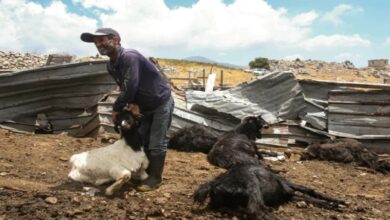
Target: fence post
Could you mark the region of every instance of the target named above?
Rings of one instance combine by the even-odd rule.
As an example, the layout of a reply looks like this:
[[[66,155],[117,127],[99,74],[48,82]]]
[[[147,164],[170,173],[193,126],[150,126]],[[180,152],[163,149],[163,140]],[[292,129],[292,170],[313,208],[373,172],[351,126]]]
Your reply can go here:
[[[224,73],[223,75],[223,70],[221,70],[220,79],[220,87],[223,87],[223,77]]]
[[[191,77],[191,72],[189,69],[188,74],[188,87],[191,88],[192,88]]]
[[[203,88],[206,88],[205,73],[205,69],[203,69]]]

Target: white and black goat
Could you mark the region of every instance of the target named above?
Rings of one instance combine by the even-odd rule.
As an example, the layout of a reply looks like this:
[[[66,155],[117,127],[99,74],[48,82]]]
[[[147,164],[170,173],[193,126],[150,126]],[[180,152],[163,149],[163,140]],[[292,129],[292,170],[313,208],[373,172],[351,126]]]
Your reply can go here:
[[[70,161],[72,168],[68,176],[70,178],[76,181],[90,183],[96,185],[100,185],[107,182],[114,181],[114,183],[105,190],[105,195],[111,195],[120,188],[131,178],[142,180],[146,179],[148,176],[145,171],[149,164],[149,162],[143,148],[142,141],[137,129],[140,123],[139,119],[134,117],[129,111],[122,111],[117,116],[115,126],[115,130],[121,134],[121,138],[111,145],[99,148],[71,156]]]
[[[261,153],[258,152],[257,147],[255,143],[256,138],[261,138],[261,130],[263,127],[268,128],[268,123],[260,116],[255,117],[251,116],[246,118],[237,126],[233,130],[226,133],[221,137],[218,140],[213,146],[208,154],[207,158],[210,163],[216,166],[227,169],[231,167],[236,164],[249,163],[258,164],[259,160],[257,159],[262,159]]]
[[[208,205],[210,209],[223,210],[231,210],[238,211],[242,214],[246,214],[248,219],[276,219],[271,211],[271,207],[276,207],[290,201],[305,201],[317,206],[330,209],[338,209],[340,205],[345,205],[344,201],[338,200],[307,187],[295,184],[280,176],[272,172],[260,164],[239,164],[233,166],[229,170],[213,179],[213,180],[202,185],[197,189],[193,196],[195,203],[204,204],[207,198],[210,198]],[[300,195],[295,193],[300,191]]]
[[[307,147],[304,151],[301,156],[301,160],[311,160],[315,159],[333,161],[341,163],[355,163],[360,166],[364,166],[383,173],[388,174],[390,173],[390,163],[387,161],[379,160],[377,154],[368,150],[365,145],[358,141],[353,139],[337,139],[332,142],[324,143],[323,144],[317,143],[312,144]]]

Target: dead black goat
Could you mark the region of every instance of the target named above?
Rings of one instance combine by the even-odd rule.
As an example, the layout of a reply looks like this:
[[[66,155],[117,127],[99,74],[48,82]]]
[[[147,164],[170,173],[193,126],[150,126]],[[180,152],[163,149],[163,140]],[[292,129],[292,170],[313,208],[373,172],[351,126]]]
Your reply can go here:
[[[205,126],[199,125],[195,125],[190,127],[185,127],[175,132],[169,140],[168,146],[170,149],[174,149],[179,151],[190,152],[201,152],[207,154],[215,143],[217,142],[219,134],[211,129]]]
[[[311,160],[315,159],[333,161],[341,163],[354,163],[360,166],[368,167],[369,168],[385,174],[390,174],[390,162],[383,160],[379,160],[377,154],[368,150],[365,145],[358,141],[353,139],[346,139],[338,139],[321,144],[319,143],[315,143],[308,146],[304,151],[301,156],[301,160]]]
[[[209,196],[208,208],[218,210],[238,211],[238,214],[246,214],[247,219],[275,219],[272,211],[272,207],[276,207],[290,201],[305,201],[317,206],[328,209],[337,210],[340,205],[346,205],[344,201],[338,200],[307,187],[295,184],[280,176],[272,172],[267,168],[258,164],[239,164],[232,167],[224,173],[218,176],[213,180],[202,185],[196,190],[193,196],[194,202],[203,205]],[[296,192],[300,192],[298,195]]]
[[[231,167],[236,164],[241,164],[245,163],[258,164],[260,159],[262,159],[261,155],[258,151],[255,142],[256,138],[261,138],[261,129],[264,127],[268,127],[268,124],[261,116],[253,117],[254,116],[246,118],[236,127],[231,131],[228,132],[218,139],[208,154],[207,158],[210,163],[216,166],[227,169]]]

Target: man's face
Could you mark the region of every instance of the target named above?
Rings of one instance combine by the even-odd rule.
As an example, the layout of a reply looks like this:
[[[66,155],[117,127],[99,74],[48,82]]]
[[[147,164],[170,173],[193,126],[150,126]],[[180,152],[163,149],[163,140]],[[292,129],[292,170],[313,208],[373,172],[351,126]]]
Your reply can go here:
[[[114,53],[117,45],[117,39],[114,37],[105,36],[101,36],[99,37],[95,37],[95,38],[94,42],[96,47],[101,55],[109,55]]]

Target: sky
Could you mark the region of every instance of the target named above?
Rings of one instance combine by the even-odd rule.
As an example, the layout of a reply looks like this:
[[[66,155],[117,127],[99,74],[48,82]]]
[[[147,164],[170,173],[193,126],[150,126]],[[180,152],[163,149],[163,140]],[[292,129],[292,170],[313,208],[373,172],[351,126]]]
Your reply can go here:
[[[93,56],[98,54],[94,44],[81,42],[80,35],[84,32],[93,32],[100,27],[112,27],[120,33],[123,47],[137,49],[146,56],[152,56],[161,58],[182,59],[192,56],[202,56],[218,62],[222,62],[245,66],[256,57],[265,57],[271,59],[288,59],[320,60],[330,62],[343,62],[348,60],[358,67],[365,67],[369,59],[390,59],[390,39],[390,1],[385,0],[217,0],[15,0],[0,0],[0,25],[3,34],[0,40],[0,51],[9,51],[40,54],[61,53],[80,56]]]

